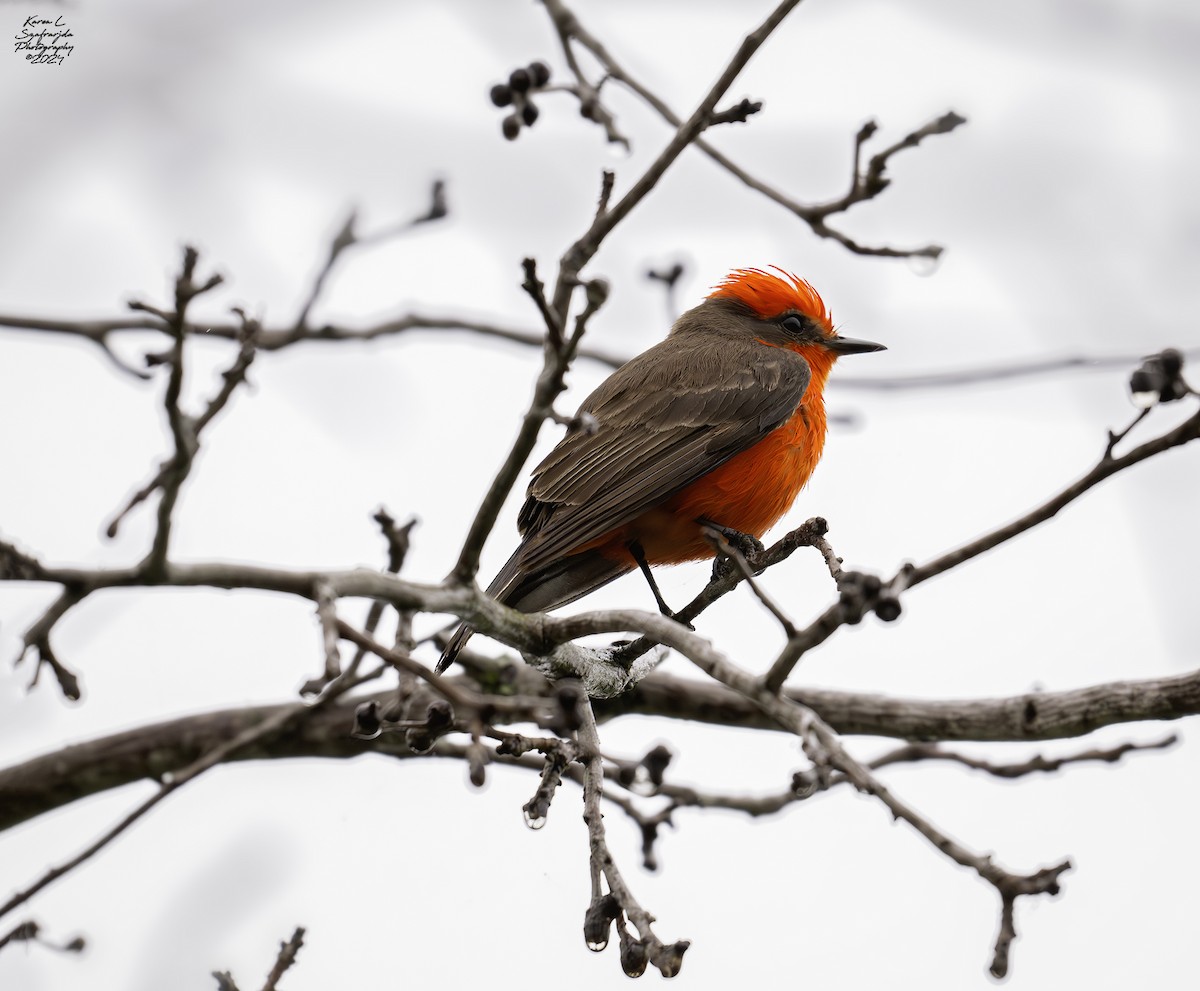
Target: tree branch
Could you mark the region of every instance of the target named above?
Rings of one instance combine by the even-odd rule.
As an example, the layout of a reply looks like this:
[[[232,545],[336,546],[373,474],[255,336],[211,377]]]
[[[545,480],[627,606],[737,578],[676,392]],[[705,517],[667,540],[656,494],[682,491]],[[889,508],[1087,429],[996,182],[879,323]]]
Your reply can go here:
[[[652,930],[654,917],[641,906],[630,890],[608,848],[600,805],[604,781],[603,761],[599,751],[599,738],[590,704],[586,697],[580,702],[580,725],[578,736],[584,759],[584,820],[588,828],[590,855],[593,873],[593,899],[589,914],[595,910],[603,898],[596,883],[596,876],[602,873],[618,911],[614,916],[620,941],[621,964],[629,977],[641,976],[648,962],[658,968],[663,977],[674,977],[679,972],[683,955],[691,943],[685,939],[669,945],[662,943]],[[590,947],[602,950],[607,942],[607,934],[601,942],[594,932],[585,934]],[[637,940],[627,931],[620,917],[621,912],[634,925],[638,933]]]
[[[1107,726],[1144,721],[1169,721],[1200,714],[1200,672],[1162,678],[1107,683],[1061,692],[1043,692],[993,699],[933,700],[819,689],[787,690],[784,697],[813,709],[841,735],[865,735],[927,741],[1041,741],[1079,737]],[[257,725],[286,712],[308,708],[297,703],[238,708],[172,719],[70,746],[0,770],[0,831],[96,793],[184,767]],[[720,684],[654,673],[622,697],[592,702],[599,721],[630,715],[649,715],[745,729],[773,730],[779,727],[744,697]],[[375,751],[399,758],[415,756],[400,737],[386,734],[370,741],[350,736],[355,711],[367,698],[386,706],[394,691],[332,701],[304,721],[228,754],[227,761],[308,757],[345,758]],[[503,680],[510,695],[505,717],[514,723],[539,721],[546,713],[545,681],[521,665]],[[884,767],[916,751],[905,746],[878,767]],[[469,678],[441,678],[465,688]],[[1084,754],[1074,759],[1108,759]]]
[[[746,171],[702,138],[695,140],[695,146],[746,186],[762,194],[806,223],[817,236],[834,239],[855,254],[891,257],[927,257],[936,259],[943,249],[935,244],[916,249],[899,249],[863,245],[827,224],[828,217],[846,210],[854,204],[874,198],[891,182],[884,177],[884,171],[891,157],[905,148],[914,147],[927,136],[949,132],[966,122],[960,115],[950,112],[914,131],[873,157],[865,175],[859,172],[859,153],[863,144],[878,128],[873,122],[859,131],[855,143],[855,153],[850,190],[846,195],[822,204],[803,204]],[[584,28],[575,14],[560,0],[541,0],[557,31],[566,60],[578,83],[577,92],[583,105],[586,101],[592,112],[590,116],[605,126],[612,141],[617,134],[613,117],[600,101],[599,88],[586,79],[573,52],[572,42],[577,41],[599,61],[605,70],[605,78],[619,82],[639,97],[672,126],[680,128],[683,122],[665,102],[626,71],[599,40]]]
[[[17,892],[0,907],[0,918],[27,901],[54,881],[72,871],[108,845],[170,794],[217,764],[229,759],[240,750],[258,743],[280,730],[293,719],[305,719],[309,713],[317,711],[317,707],[296,706],[274,711],[262,721],[247,728],[231,739],[215,747],[176,773],[162,774],[158,791],[139,805],[98,839],[71,859],[49,870],[29,886]]]

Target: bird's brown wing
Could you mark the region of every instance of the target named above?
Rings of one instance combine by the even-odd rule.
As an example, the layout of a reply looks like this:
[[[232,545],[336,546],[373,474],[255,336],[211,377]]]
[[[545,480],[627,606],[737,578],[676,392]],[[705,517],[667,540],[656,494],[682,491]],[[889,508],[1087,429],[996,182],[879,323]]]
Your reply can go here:
[[[581,428],[569,433],[534,471],[527,501],[520,512],[519,525],[525,539],[518,553],[518,568],[527,575],[628,522],[713,470],[787,421],[799,406],[811,375],[807,363],[797,353],[750,340],[735,341],[705,333],[670,338],[622,366],[579,407],[596,419],[597,428],[592,434]]]

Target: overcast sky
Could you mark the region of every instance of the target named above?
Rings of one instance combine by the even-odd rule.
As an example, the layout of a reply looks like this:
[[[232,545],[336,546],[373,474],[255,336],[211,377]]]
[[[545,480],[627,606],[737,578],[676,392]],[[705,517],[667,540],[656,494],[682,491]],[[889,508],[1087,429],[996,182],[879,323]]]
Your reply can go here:
[[[846,334],[886,342],[888,352],[842,360],[829,387],[830,410],[854,421],[832,429],[821,468],[777,532],[819,513],[847,564],[881,572],[938,554],[1022,513],[1087,470],[1131,414],[1123,369],[900,394],[854,389],[851,380],[1066,355],[1135,355],[1200,344],[1199,9],[1183,0],[1026,0],[1000,5],[809,0],[794,12],[729,91],[765,101],[761,115],[710,136],[736,162],[800,200],[821,201],[846,189],[854,131],[874,117],[879,148],[952,108],[970,123],[894,159],[887,193],[835,222],[864,243],[948,248],[936,270],[847,254],[695,152],[686,154],[586,269],[611,281],[611,299],[591,325],[591,345],[629,356],[662,338],[670,322],[661,289],[643,278],[648,266],[683,260],[678,307],[692,306],[733,267],[779,265],[813,281]],[[185,242],[229,280],[203,312],[219,320],[237,303],[276,326],[294,318],[333,236],[354,207],[364,234],[420,213],[435,177],[447,181],[450,218],[343,260],[313,318],[357,326],[414,309],[536,328],[537,316],[520,289],[522,257],[536,256],[545,277],[590,220],[604,167],[627,189],[672,132],[630,93],[605,90],[634,151],[615,155],[567,95],[545,97],[537,125],[508,144],[486,93],[514,67],[542,57],[562,80],[566,70],[544,10],[530,2],[170,4],[117,0],[105,5],[0,4],[10,35],[35,11],[66,20],[76,39],[64,65],[39,67],[0,51],[0,314],[115,317],[131,296],[163,303]],[[533,779],[496,769],[476,794],[459,766],[366,759],[221,767],[170,799],[104,854],[28,906],[52,936],[87,935],[84,958],[9,948],[0,953],[0,987],[39,991],[85,987],[211,989],[216,968],[255,988],[295,924],[310,931],[287,991],[371,985],[611,988],[624,981],[614,951],[593,957],[580,938],[588,872],[578,793],[565,788],[540,833],[521,824]],[[301,568],[382,564],[374,508],[420,517],[407,577],[440,580],[517,426],[541,360],[537,350],[430,331],[360,346],[310,345],[261,356],[245,389],[212,427],[178,510],[174,552],[180,560],[233,559]],[[663,939],[693,939],[679,985],[706,991],[738,984],[959,989],[983,986],[997,918],[993,890],[946,861],[871,800],[834,792],[760,823],[730,813],[680,814],[661,842],[658,874],[638,869],[638,838],[616,812],[607,816],[615,853]],[[1186,672],[1197,666],[1198,452],[1185,448],[1110,481],[1037,531],[911,593],[902,622],[849,628],[804,660],[797,683],[927,697],[992,696]],[[1008,785],[934,767],[890,772],[888,783],[957,838],[1020,872],[1073,857],[1060,899],[1019,904],[1012,989],[1193,987],[1197,876],[1195,740],[1171,750]],[[289,699],[321,663],[311,606],[266,595],[167,590],[94,595],[56,629],[57,653],[83,677],[85,701],[71,706],[6,663],[54,589],[0,586],[0,764],[184,712]],[[117,566],[144,555],[153,512],[135,511],[115,542],[102,538],[105,522],[168,449],[158,381],[141,384],[80,342],[0,328],[0,534],[49,562]],[[573,9],[623,65],[686,115],[771,4],[576,2]],[[733,792],[777,792],[803,762],[791,738],[629,719],[601,729],[607,751],[634,756],[663,741],[677,753],[674,780]],[[83,847],[153,790],[143,781],[0,835],[0,895]],[[766,669],[783,635],[747,592],[707,612],[698,629],[750,670]],[[833,595],[816,555],[799,555],[764,581],[800,623],[823,611]],[[192,346],[189,397],[210,395],[231,351],[205,340]],[[488,577],[514,546],[517,491],[483,554]],[[653,607],[639,579],[626,579],[580,605]],[[690,565],[662,576],[668,602],[702,588],[709,569]],[[1136,726],[1099,733],[1097,744],[1156,739],[1181,727]],[[580,361],[563,409],[581,400],[607,369]],[[1162,409],[1136,435],[1164,431],[1183,411]],[[158,341],[132,337],[117,343],[130,362]],[[980,751],[1016,760],[1034,751],[1013,746]],[[856,755],[877,753],[880,741],[851,740]]]

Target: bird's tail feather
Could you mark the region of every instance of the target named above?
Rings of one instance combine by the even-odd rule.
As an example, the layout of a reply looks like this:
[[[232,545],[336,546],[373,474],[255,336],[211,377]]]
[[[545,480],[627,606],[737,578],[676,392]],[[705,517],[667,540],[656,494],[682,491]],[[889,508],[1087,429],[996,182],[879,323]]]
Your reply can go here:
[[[523,611],[544,611],[568,604],[632,570],[632,559],[613,559],[593,550],[565,557],[533,573],[526,573],[521,569],[519,549],[508,561],[487,589],[487,594],[502,603]],[[474,633],[474,628],[464,623],[455,630],[441,656],[436,669],[439,674],[446,670]]]

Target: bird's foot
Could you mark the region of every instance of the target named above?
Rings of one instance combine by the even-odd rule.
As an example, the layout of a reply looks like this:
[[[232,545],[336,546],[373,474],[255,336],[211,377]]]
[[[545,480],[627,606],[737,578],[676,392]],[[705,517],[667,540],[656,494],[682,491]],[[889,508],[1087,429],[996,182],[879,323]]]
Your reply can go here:
[[[761,573],[761,569],[755,568],[755,560],[765,549],[763,543],[757,538],[750,534],[703,519],[699,521],[702,527],[722,539],[714,542],[717,552],[713,567],[712,577],[714,581],[723,579],[738,568],[738,564],[722,551],[722,542],[740,555],[747,563],[755,575]]]

